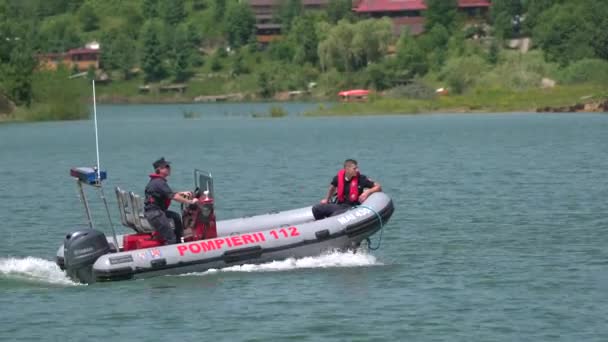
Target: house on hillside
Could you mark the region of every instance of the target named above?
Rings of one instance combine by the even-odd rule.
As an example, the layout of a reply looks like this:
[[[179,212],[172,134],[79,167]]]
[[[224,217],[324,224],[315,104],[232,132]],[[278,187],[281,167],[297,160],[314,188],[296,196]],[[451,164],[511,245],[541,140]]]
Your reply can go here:
[[[267,44],[273,40],[281,38],[281,24],[278,22],[277,17],[278,12],[283,1],[279,0],[247,0],[255,16],[256,22],[256,35],[257,41],[261,44]],[[302,0],[301,2],[304,10],[306,11],[313,10],[321,10],[325,9],[330,0]]]
[[[100,64],[101,50],[98,42],[92,42],[81,48],[72,49],[62,53],[50,53],[38,55],[39,65],[40,69],[56,70],[59,65],[62,64],[71,69],[76,68],[80,71],[87,71],[91,65],[96,69],[100,69]]]
[[[393,22],[393,30],[396,35],[400,34],[404,27],[408,27],[411,34],[418,35],[424,31],[424,11],[428,10],[424,0],[359,0],[353,2],[353,11],[359,15],[375,18],[389,17]],[[458,0],[458,10],[471,19],[479,16],[486,17],[492,4],[490,0]]]

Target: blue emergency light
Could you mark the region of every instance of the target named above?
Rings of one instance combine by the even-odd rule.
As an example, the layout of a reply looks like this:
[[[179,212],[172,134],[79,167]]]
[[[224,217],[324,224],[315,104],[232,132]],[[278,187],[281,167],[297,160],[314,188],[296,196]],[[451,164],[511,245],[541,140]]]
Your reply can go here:
[[[78,167],[74,168],[71,168],[70,173],[71,176],[77,178],[81,182],[90,185],[95,185],[100,183],[107,178],[107,174],[105,170],[100,170],[99,174],[99,178],[98,180],[97,169],[90,167]]]

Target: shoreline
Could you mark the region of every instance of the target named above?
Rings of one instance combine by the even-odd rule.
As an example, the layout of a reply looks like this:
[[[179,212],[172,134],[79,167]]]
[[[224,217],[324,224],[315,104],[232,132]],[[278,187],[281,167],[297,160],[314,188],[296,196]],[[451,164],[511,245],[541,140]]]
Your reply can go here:
[[[608,110],[600,111],[586,111],[582,110],[576,111],[540,111],[536,109],[496,110],[498,111],[482,110],[468,110],[449,108],[443,109],[415,112],[384,112],[362,113],[362,112],[346,114],[334,113],[325,113],[321,114],[313,112],[303,112],[300,116],[309,117],[345,117],[372,116],[408,116],[431,115],[455,115],[464,114],[487,115],[497,114],[516,115],[524,114],[528,115],[533,114],[543,115],[550,114],[595,114],[604,115],[608,114]],[[63,120],[39,120],[35,121],[18,118],[11,118],[5,115],[0,115],[0,125],[16,123],[22,123],[68,121],[77,121],[91,119],[86,118]],[[153,105],[206,104],[198,102],[174,102],[152,103],[148,102],[146,103],[97,103],[103,105],[131,105],[135,106],[140,105]],[[298,101],[233,101],[231,102],[222,102],[219,104],[250,103],[281,103],[300,102]],[[254,118],[274,118],[270,116],[251,116]],[[183,119],[190,119],[187,116]]]
[[[558,86],[551,88],[537,88],[519,91],[498,88],[494,89],[478,89],[467,94],[439,96],[432,99],[393,98],[382,96],[374,96],[364,102],[341,102],[336,98],[320,95],[308,94],[304,96],[295,96],[286,98],[283,93],[278,93],[272,98],[263,99],[253,94],[246,93],[230,94],[201,95],[197,96],[191,95],[187,96],[174,94],[166,96],[122,95],[103,94],[97,98],[99,104],[201,104],[212,103],[217,104],[228,103],[291,103],[296,102],[319,103],[319,107],[306,113],[310,115],[362,115],[385,114],[412,114],[445,112],[466,113],[532,112],[602,112],[608,110],[608,90],[601,85],[589,84],[581,84],[566,86]],[[322,103],[331,105],[326,106]]]
[[[370,116],[408,116],[431,115],[455,115],[464,114],[487,115],[497,114],[516,115],[524,114],[528,115],[533,114],[541,115],[554,114],[595,114],[604,115],[608,114],[608,110],[604,111],[552,111],[524,110],[493,111],[475,110],[468,111],[462,110],[446,109],[444,110],[438,110],[419,112],[414,113],[410,112],[371,113],[337,114],[319,114],[307,112],[302,113],[301,116],[310,117],[347,117]],[[0,125],[16,123],[52,122],[63,121],[73,121],[88,120],[89,118],[62,120],[40,120],[34,121],[16,118],[9,118],[0,116]],[[103,105],[147,105],[154,104],[158,105],[179,104],[201,104],[196,101],[191,103],[103,103]],[[251,116],[255,118],[273,118],[270,116]],[[221,102],[224,103],[240,103],[238,102]],[[191,119],[186,117],[183,119]]]
[[[221,98],[221,101],[195,101],[196,97],[178,95],[166,96],[154,96],[136,95],[132,96],[103,94],[96,99],[99,105],[165,105],[228,104],[250,103],[257,104],[273,104],[279,107],[295,102],[317,104],[317,108],[311,109],[302,113],[303,116],[360,116],[383,115],[462,114],[527,113],[608,113],[608,89],[600,85],[588,84],[580,85],[564,86],[547,89],[532,89],[524,91],[518,91],[499,89],[484,89],[461,95],[447,95],[425,100],[402,98],[374,97],[365,102],[342,102],[325,97],[312,95],[288,98],[276,98],[263,99],[248,95],[237,98],[228,98],[223,94],[209,96],[209,98]],[[10,114],[0,114],[0,123],[47,121],[55,121],[50,119],[30,120],[19,114],[28,113],[28,109],[18,108]],[[87,99],[86,103],[91,103],[93,99]]]

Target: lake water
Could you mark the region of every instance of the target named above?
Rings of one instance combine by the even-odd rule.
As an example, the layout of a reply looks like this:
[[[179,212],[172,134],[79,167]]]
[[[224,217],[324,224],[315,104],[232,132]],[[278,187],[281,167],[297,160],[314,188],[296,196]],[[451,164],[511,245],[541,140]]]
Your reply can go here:
[[[607,341],[608,329],[608,114],[439,114],[435,115],[309,118],[298,114],[317,104],[297,103],[282,105],[290,112],[286,118],[252,118],[252,114],[266,112],[269,104],[145,105],[98,107],[101,163],[110,176],[105,189],[117,224],[118,216],[112,190],[115,185],[142,193],[153,161],[162,155],[173,162],[170,183],[175,190],[192,190],[194,167],[209,170],[214,175],[219,219],[306,206],[319,202],[345,157],[358,159],[362,173],[380,182],[395,202],[395,213],[384,229],[379,251],[334,254],[178,276],[84,286],[71,283],[54,264],[54,255],[64,235],[85,225],[84,214],[68,168],[95,164],[94,122],[84,121],[0,125],[0,188],[4,197],[0,203],[0,341],[396,341]],[[96,222],[106,223],[101,201],[92,199]],[[193,119],[183,118],[187,111],[197,113]]]

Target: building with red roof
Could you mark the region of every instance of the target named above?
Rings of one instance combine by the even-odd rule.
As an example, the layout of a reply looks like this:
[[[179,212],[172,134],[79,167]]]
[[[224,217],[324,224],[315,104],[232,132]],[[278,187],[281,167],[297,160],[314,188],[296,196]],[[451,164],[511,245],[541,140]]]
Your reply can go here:
[[[404,27],[408,27],[410,34],[417,35],[424,31],[424,11],[428,9],[425,0],[353,0],[353,12],[359,15],[374,18],[388,17],[393,21],[394,33],[399,36]],[[281,24],[276,21],[277,13],[283,1],[279,0],[247,0],[256,18],[256,34],[258,42],[265,44],[281,37]],[[486,16],[491,6],[491,0],[458,0],[458,9],[472,18],[478,15]],[[302,0],[302,6],[304,10],[322,10],[326,8],[330,0]]]
[[[393,21],[395,34],[401,34],[403,27],[408,27],[411,34],[417,35],[424,31],[424,18],[423,14],[427,7],[425,0],[360,0],[353,2],[353,11],[360,15],[367,15],[373,18],[389,17]],[[458,8],[461,12],[466,14],[471,17],[478,15],[486,16],[491,6],[490,0],[458,0]]]
[[[100,66],[100,58],[101,50],[98,48],[92,48],[86,47],[84,48],[78,48],[69,50],[64,53],[52,53],[42,54],[38,56],[39,64],[42,69],[56,70],[60,63],[71,69],[76,68],[81,71],[86,71],[91,66],[98,70]]]

